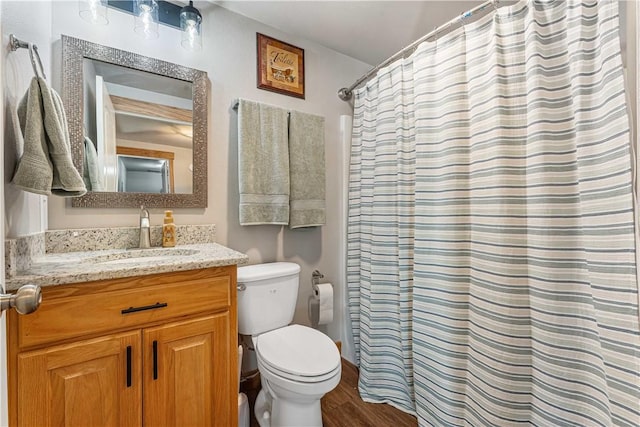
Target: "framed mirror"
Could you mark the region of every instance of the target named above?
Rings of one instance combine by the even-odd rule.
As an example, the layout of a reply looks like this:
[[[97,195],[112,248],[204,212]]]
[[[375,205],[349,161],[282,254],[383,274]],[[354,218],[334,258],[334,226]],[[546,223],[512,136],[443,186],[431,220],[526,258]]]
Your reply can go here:
[[[82,173],[89,190],[86,195],[72,199],[72,206],[100,208],[115,207],[203,208],[207,206],[207,152],[208,82],[206,72],[63,35],[62,40],[62,98],[66,109],[74,164]]]

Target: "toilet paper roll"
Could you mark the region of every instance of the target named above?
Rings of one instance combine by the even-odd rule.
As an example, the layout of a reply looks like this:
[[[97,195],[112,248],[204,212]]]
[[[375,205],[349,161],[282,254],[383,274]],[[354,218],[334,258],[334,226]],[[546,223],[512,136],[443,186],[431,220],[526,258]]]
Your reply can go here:
[[[333,287],[331,283],[313,285],[313,293],[319,304],[318,317],[317,324],[327,324],[333,322]]]

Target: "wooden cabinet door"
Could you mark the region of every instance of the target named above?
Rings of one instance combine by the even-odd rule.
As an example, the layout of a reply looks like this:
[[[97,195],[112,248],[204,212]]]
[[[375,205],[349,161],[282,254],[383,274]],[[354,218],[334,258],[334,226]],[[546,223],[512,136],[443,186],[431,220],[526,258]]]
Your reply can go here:
[[[224,427],[237,425],[236,379],[237,373],[236,357],[231,357],[230,322],[229,312],[217,314],[143,330],[144,361],[143,384],[144,384],[143,413],[144,424],[148,426],[220,426]]]
[[[94,339],[18,354],[18,387],[17,400],[19,425],[27,426],[140,426],[142,421],[141,400],[141,332],[139,331],[111,335]]]

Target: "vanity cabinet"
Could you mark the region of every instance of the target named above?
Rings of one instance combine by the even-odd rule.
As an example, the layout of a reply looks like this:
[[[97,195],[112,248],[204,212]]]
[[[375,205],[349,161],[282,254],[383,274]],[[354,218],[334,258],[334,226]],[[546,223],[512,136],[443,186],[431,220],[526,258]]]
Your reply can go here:
[[[208,425],[227,426],[237,423],[237,401],[230,412],[228,402],[218,397],[224,389],[226,395],[232,395],[237,398],[237,379],[233,381],[233,390],[229,391],[229,354],[228,349],[230,319],[227,312],[211,316],[162,326],[143,331],[144,347],[152,350],[145,353],[143,365],[153,367],[144,372],[143,418],[147,426],[204,426]]]
[[[23,426],[65,425],[70,426],[232,426],[237,424],[237,355],[236,266],[215,268],[114,279],[59,286],[43,287],[43,300],[39,310],[23,317],[12,311],[8,319],[8,345],[10,425]]]
[[[141,401],[140,362],[128,359],[141,350],[140,331],[130,333],[112,335],[96,339],[47,348],[23,353],[18,356],[18,402],[18,424],[26,426],[70,425],[77,426],[141,426]],[[127,373],[125,368],[127,364],[138,372]],[[131,381],[127,385],[127,378],[130,374]]]

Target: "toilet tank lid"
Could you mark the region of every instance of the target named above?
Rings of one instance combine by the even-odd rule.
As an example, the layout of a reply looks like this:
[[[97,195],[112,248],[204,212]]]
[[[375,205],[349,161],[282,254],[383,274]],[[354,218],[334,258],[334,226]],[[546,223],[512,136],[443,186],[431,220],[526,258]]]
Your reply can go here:
[[[282,277],[297,274],[300,272],[300,267],[298,264],[289,262],[273,262],[239,267],[237,271],[237,281],[240,283],[246,283],[278,277]]]

